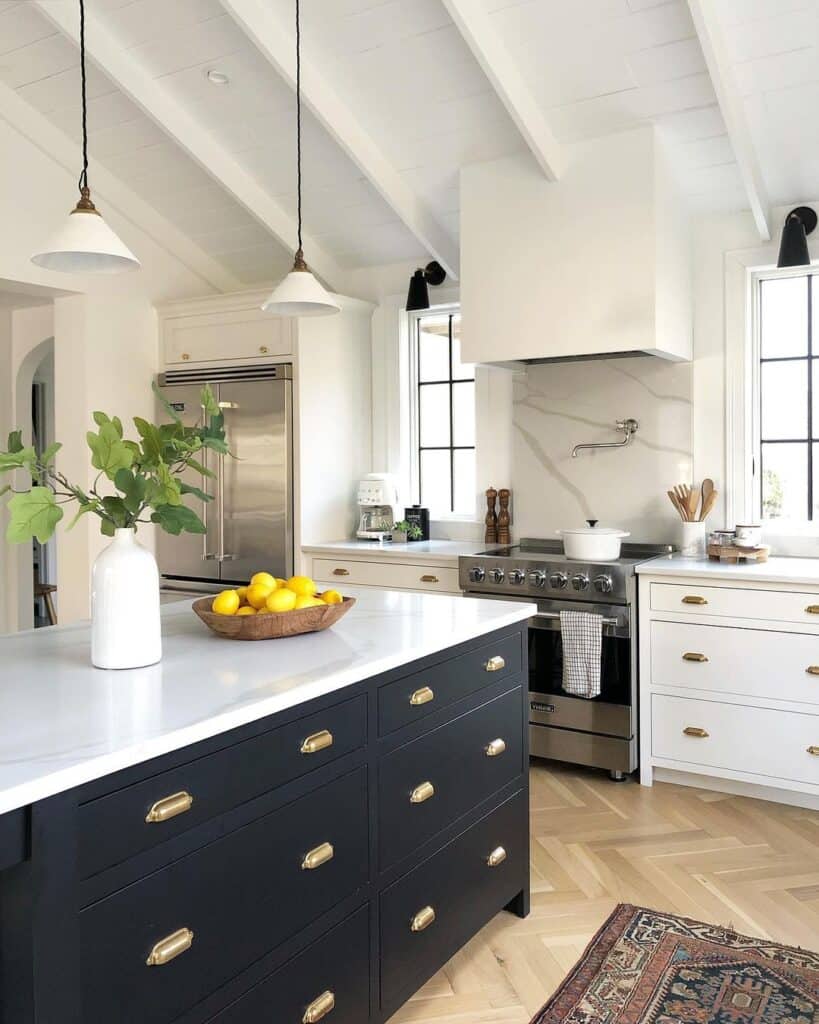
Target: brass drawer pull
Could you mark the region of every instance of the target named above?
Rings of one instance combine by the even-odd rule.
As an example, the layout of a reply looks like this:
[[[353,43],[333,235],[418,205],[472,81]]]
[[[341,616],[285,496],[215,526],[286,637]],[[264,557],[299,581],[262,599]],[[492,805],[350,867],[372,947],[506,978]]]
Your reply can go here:
[[[492,656],[484,665],[484,670],[487,672],[496,672],[502,670],[506,665],[504,657],[499,656]]]
[[[263,345],[259,346],[259,352],[262,354],[266,354],[270,351],[269,350],[268,346]]]
[[[189,353],[182,353],[180,358],[184,361],[189,361],[190,357]]]
[[[168,963],[186,951],[191,948],[195,933],[186,927],[174,932],[156,943],[153,947],[146,961],[146,966],[161,966]]]
[[[427,574],[420,577],[420,581],[426,583],[438,583],[440,579],[436,576]]]
[[[434,692],[430,687],[425,686],[413,692],[410,698],[410,704],[413,706],[420,706],[433,701],[434,699]]]
[[[687,652],[682,655],[683,660],[690,662],[705,663],[709,661],[708,657],[701,653],[695,652]]]
[[[419,804],[428,800],[434,796],[435,792],[433,784],[429,781],[425,781],[414,788],[411,793],[409,801],[413,804]]]
[[[806,668],[806,673],[815,676],[819,676],[819,665],[812,665]]]
[[[302,743],[300,748],[301,754],[313,754],[332,746],[334,741],[332,733],[327,730],[322,730],[305,738]]]
[[[486,862],[489,867],[492,868],[496,867],[503,863],[507,858],[507,854],[505,850],[502,846],[497,846],[489,855]]]
[[[701,605],[707,605],[708,601],[704,597],[698,596],[693,596],[689,595],[682,598],[682,603],[687,604],[703,606]]]
[[[308,852],[304,857],[301,864],[302,870],[314,870],[334,858],[334,848],[329,842],[325,842]]]
[[[346,569],[342,568],[336,568],[331,572],[335,576],[346,576],[350,575],[350,571]]]
[[[412,932],[421,932],[434,923],[436,916],[434,909],[430,906],[426,906],[416,913],[411,921],[410,927]]]
[[[485,748],[485,753],[487,757],[497,757],[504,753],[506,749],[506,742],[501,738],[497,738],[488,744]]]
[[[180,791],[157,801],[152,805],[145,819],[146,823],[161,823],[190,810],[193,803],[193,797],[187,791]]]
[[[302,1020],[302,1024],[315,1024],[332,1011],[335,1007],[335,997],[333,992],[328,990],[323,993],[306,1008]]]
[[[813,756],[819,756],[819,746],[816,745],[812,745],[805,749],[807,753]]]
[[[806,613],[815,615],[819,615],[819,605],[810,605],[805,608]]]
[[[709,737],[709,733],[704,728],[689,726],[684,728],[683,733],[687,736],[697,738],[705,738]]]

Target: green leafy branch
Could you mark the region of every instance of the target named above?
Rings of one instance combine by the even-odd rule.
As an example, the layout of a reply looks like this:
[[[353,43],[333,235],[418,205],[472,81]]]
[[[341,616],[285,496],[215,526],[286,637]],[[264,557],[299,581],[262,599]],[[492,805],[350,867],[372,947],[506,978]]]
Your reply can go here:
[[[10,433],[6,451],[0,451],[0,475],[26,473],[30,482],[18,490],[13,482],[0,489],[0,496],[11,493],[8,503],[10,518],[6,539],[15,543],[30,542],[35,536],[42,544],[48,540],[65,514],[64,506],[76,504],[76,512],[69,529],[86,513],[98,516],[102,533],[112,537],[116,529],[137,528],[139,524],[153,522],[172,535],[186,533],[203,534],[206,528],[197,514],[182,501],[186,494],[206,503],[213,499],[205,490],[207,479],[214,476],[201,459],[207,449],[221,457],[229,453],[225,439],[224,416],[207,384],[201,391],[202,422],[194,426],[186,426],[155,385],[154,390],[171,422],[156,425],[136,416],[133,421],[140,440],[125,439],[121,419],[97,411],[92,415],[97,429],[86,434],[92,465],[98,472],[89,489],[72,484],[56,467],[55,460],[61,446],[58,442],[38,454],[34,447],[23,445],[21,430]],[[192,473],[201,478],[201,488],[189,482]]]

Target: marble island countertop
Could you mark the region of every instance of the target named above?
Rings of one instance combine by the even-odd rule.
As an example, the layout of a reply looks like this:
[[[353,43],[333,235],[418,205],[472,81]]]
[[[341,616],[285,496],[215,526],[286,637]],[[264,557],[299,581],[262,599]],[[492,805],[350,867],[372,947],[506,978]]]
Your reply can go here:
[[[819,586],[819,558],[797,558],[771,557],[766,563],[727,563],[701,559],[686,558],[678,554],[653,558],[638,565],[635,570],[639,575],[690,577],[741,582],[801,584]]]
[[[357,604],[332,630],[279,640],[246,643],[224,640],[207,631],[184,601],[162,609],[164,657],[158,665],[125,671],[106,671],[90,666],[90,628],[88,624],[32,630],[0,639],[0,814],[281,711],[493,631],[528,619],[536,610],[531,604],[350,587],[344,591],[357,598]]]

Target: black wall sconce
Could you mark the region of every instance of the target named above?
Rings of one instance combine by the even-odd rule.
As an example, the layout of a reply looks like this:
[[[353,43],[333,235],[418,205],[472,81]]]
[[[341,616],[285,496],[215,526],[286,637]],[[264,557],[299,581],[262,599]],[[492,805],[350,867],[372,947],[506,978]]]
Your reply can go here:
[[[438,286],[446,279],[446,273],[441,265],[436,261],[431,261],[424,269],[419,268],[413,274],[410,281],[406,306],[407,311],[423,310],[430,308],[428,285]]]
[[[810,265],[810,258],[807,240],[807,236],[813,232],[817,225],[817,214],[811,207],[796,207],[787,214],[782,232],[777,268],[784,268]]]

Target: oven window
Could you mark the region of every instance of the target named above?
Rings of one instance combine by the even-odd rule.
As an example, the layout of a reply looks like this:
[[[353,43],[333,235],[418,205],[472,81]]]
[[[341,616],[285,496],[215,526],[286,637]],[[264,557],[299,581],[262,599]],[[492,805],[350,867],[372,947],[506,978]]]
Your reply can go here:
[[[579,700],[587,699],[566,693],[562,688],[562,638],[559,630],[531,628],[529,632],[529,688],[532,693],[558,695]],[[601,695],[593,700],[629,706],[631,690],[630,639],[603,635],[602,641]]]

